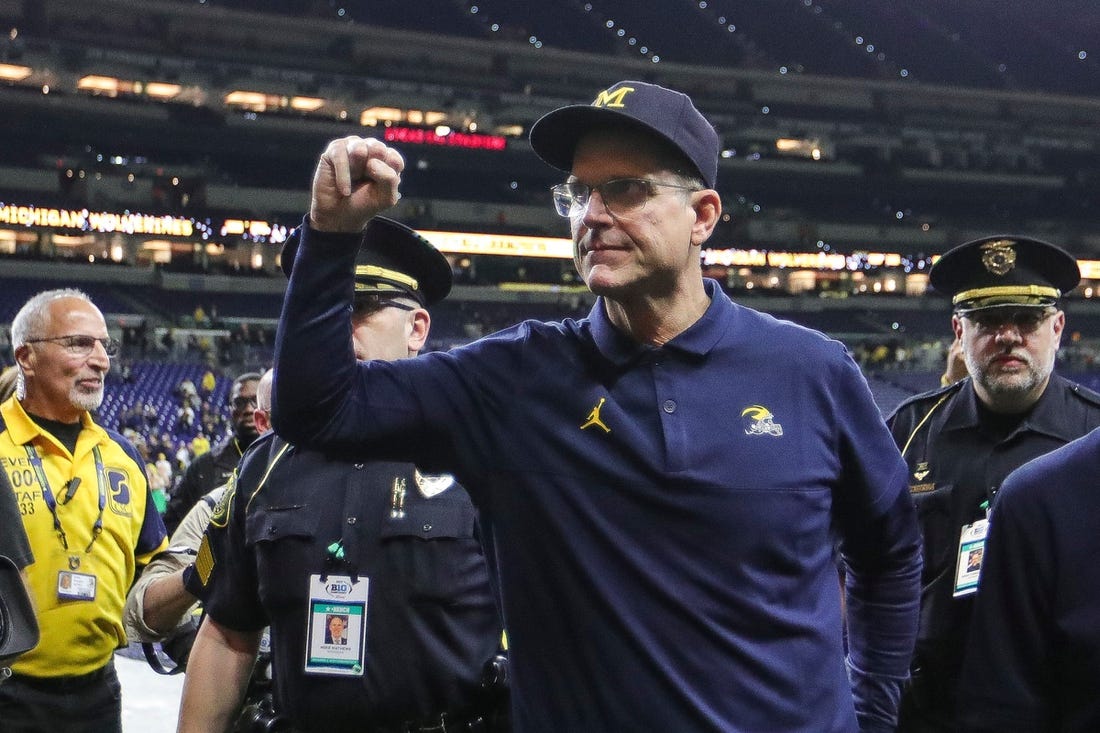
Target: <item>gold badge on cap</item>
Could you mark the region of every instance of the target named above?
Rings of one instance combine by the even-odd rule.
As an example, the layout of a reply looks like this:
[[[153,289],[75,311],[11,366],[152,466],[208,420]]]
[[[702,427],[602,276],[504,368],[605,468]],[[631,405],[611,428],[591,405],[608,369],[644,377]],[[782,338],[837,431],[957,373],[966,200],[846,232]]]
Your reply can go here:
[[[1002,276],[1012,270],[1016,262],[1016,252],[1014,247],[1015,243],[1011,240],[997,240],[981,245],[982,254],[981,260],[986,269],[991,273],[998,276]]]

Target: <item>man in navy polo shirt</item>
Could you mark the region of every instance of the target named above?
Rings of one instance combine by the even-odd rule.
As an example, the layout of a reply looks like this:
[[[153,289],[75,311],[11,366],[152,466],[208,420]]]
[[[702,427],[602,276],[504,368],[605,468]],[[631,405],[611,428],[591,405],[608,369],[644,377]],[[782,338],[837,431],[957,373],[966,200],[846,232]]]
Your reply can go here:
[[[815,733],[894,730],[897,700],[913,646],[921,564],[918,533],[903,464],[859,371],[842,345],[816,333],[733,304],[714,281],[702,278],[699,251],[722,214],[715,183],[720,143],[714,129],[682,93],[641,82],[621,82],[600,93],[593,104],[564,107],[545,116],[531,130],[531,144],[541,158],[571,175],[552,190],[557,211],[570,221],[577,269],[598,300],[587,319],[554,323],[526,322],[458,349],[391,363],[356,363],[346,340],[357,238],[371,217],[396,202],[404,161],[377,139],[346,138],[332,142],[320,159],[276,341],[275,429],[291,442],[329,446],[361,455],[414,461],[426,470],[448,470],[468,486],[480,509],[488,558],[497,573],[510,644],[514,726],[517,731],[803,731]],[[837,549],[844,570],[848,652],[837,572]]]

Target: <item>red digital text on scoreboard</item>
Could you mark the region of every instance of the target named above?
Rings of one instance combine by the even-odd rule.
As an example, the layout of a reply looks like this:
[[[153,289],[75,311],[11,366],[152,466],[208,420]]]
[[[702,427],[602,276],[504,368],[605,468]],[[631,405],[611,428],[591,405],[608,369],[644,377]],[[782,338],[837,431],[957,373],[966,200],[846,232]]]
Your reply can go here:
[[[443,136],[432,130],[402,127],[388,127],[384,132],[384,141],[389,142],[416,144],[491,150],[504,150],[506,146],[506,138],[502,136],[458,132],[452,131]]]

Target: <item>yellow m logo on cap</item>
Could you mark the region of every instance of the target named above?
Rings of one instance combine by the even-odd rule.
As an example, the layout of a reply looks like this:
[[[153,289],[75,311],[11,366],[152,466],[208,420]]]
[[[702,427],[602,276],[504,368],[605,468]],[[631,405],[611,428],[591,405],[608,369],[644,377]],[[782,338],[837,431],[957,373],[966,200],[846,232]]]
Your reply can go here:
[[[635,91],[634,87],[624,87],[613,90],[605,90],[600,92],[592,104],[592,106],[599,107],[621,108],[625,106],[624,101],[626,95]]]

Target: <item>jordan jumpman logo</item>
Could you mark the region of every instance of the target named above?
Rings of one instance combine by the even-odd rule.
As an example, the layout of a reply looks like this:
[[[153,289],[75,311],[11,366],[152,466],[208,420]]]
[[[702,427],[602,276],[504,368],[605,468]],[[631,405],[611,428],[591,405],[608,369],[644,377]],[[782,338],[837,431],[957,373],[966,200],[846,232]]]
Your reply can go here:
[[[600,411],[607,398],[601,397],[598,403],[592,409],[587,418],[585,423],[580,426],[580,429],[583,430],[594,425],[600,428],[606,433],[612,432],[602,421],[600,417]]]

